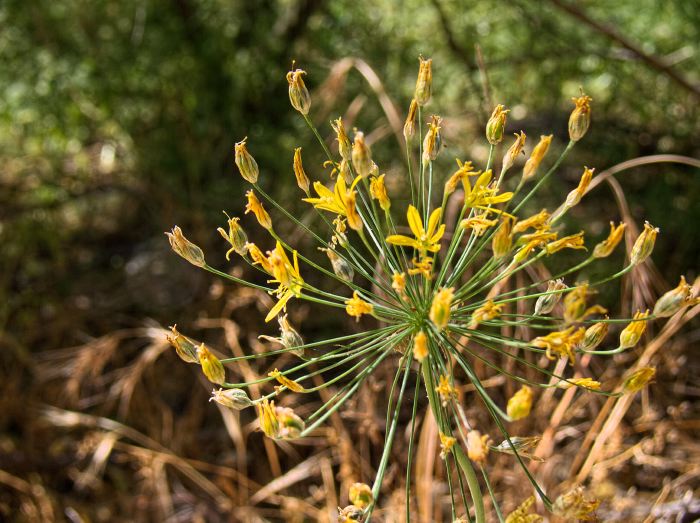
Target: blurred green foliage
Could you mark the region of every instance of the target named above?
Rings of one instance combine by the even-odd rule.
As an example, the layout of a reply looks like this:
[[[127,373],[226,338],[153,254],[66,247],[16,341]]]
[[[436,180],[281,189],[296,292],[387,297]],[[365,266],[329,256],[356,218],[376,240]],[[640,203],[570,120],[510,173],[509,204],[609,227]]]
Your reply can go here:
[[[577,149],[552,194],[561,194],[580,174],[582,163],[603,169],[632,157],[663,152],[699,157],[698,86],[700,82],[700,12],[688,1],[591,0],[576,3],[577,9],[633,42],[641,52],[667,66],[689,82],[690,90],[601,31],[589,25],[551,1],[517,0],[506,2],[439,0],[425,1],[273,0],[228,2],[221,0],[70,0],[61,2],[8,0],[0,4],[0,54],[4,72],[0,80],[0,329],[11,325],[3,340],[23,349],[61,345],[151,314],[164,322],[201,284],[176,295],[160,294],[180,261],[169,255],[161,232],[175,223],[186,226],[195,241],[223,252],[213,228],[222,221],[221,209],[241,213],[242,187],[232,161],[232,143],[248,135],[250,148],[262,167],[262,183],[277,193],[292,189],[291,148],[304,145],[307,170],[321,178],[321,157],[301,119],[288,105],[284,75],[295,57],[309,73],[307,81],[314,95],[314,109],[324,106],[322,125],[352,104],[362,108],[354,124],[368,131],[386,126],[386,116],[364,78],[354,70],[323,83],[342,57],[360,57],[373,69],[403,117],[413,90],[419,52],[434,58],[434,99],[429,110],[450,116],[446,132],[448,149],[441,159],[449,169],[455,155],[478,154],[483,142],[481,128],[493,103],[503,103],[512,108],[508,131],[524,128],[533,142],[540,133],[552,132],[563,142],[570,102],[581,84],[594,99],[593,128]],[[700,178],[696,169],[658,165],[623,173],[622,183],[636,219],[646,218],[663,228],[655,260],[664,264],[671,280],[699,258],[696,224],[700,222]],[[602,223],[619,216],[610,194],[599,188],[590,213],[580,217]],[[401,162],[402,153],[387,131],[375,146],[375,155],[387,169]],[[129,280],[137,277],[143,265],[161,264],[149,273],[158,276],[129,294]],[[481,68],[474,46],[478,45],[483,61]]]

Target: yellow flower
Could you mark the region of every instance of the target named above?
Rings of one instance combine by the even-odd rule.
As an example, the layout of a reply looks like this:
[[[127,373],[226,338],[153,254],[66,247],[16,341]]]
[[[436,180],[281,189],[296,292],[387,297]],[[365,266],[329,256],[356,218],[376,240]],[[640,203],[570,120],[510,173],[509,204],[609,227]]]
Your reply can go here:
[[[290,390],[294,392],[300,392],[298,393],[308,392],[305,388],[295,381],[290,379],[285,376],[276,368],[274,370],[268,373],[268,376],[277,380],[281,385],[286,387]]]
[[[435,160],[440,151],[441,143],[441,137],[440,133],[442,118],[436,115],[431,115],[431,121],[423,143],[423,153],[422,160],[424,165],[426,165],[430,162]]]
[[[293,163],[293,168],[294,172],[299,188],[303,190],[308,196],[309,192],[309,186],[310,182],[304,170],[302,162],[301,151],[301,147],[295,148]]]
[[[490,144],[495,145],[502,141],[506,120],[507,113],[511,110],[506,110],[503,105],[498,104],[494,110],[486,125],[486,137]]]
[[[457,441],[453,436],[446,435],[439,431],[439,434],[441,449],[440,455],[441,459],[446,459],[448,453],[450,453],[452,448]]]
[[[408,113],[405,122],[403,130],[404,136],[407,142],[415,135],[416,127],[416,119],[418,104],[415,98],[413,98],[410,104]]]
[[[165,233],[168,237],[169,242],[173,251],[187,261],[192,264],[199,267],[204,267],[206,264],[202,249],[185,238],[180,227],[176,226],[169,233]]]
[[[412,262],[415,268],[407,270],[409,275],[413,275],[422,274],[429,281],[432,277],[433,258],[431,257],[424,256],[419,260],[413,257]]]
[[[644,229],[635,242],[630,255],[630,260],[632,265],[637,265],[643,262],[651,253],[654,247],[656,237],[659,231],[659,229],[652,226],[649,222],[645,222]]]
[[[464,183],[464,179],[468,176],[474,176],[482,173],[473,169],[473,165],[471,161],[469,161],[462,163],[459,159],[455,159],[458,165],[458,170],[450,176],[445,185],[444,192],[444,196],[447,197],[455,191],[460,182]]]
[[[648,309],[643,313],[639,310],[634,314],[633,321],[628,324],[620,334],[620,348],[627,349],[635,346],[638,342],[646,329],[647,323],[646,319],[649,315],[649,311]]]
[[[522,181],[524,182],[535,176],[538,168],[549,148],[553,135],[549,135],[547,136],[543,135],[538,143],[534,148],[524,167]]]
[[[586,133],[590,124],[590,103],[593,99],[583,94],[581,90],[581,96],[577,98],[572,98],[572,100],[575,104],[575,107],[570,116],[568,126],[570,139],[575,142],[580,140]]]
[[[596,520],[594,513],[600,502],[592,499],[588,500],[584,498],[583,488],[579,486],[562,495],[557,498],[552,506],[552,512],[556,515],[563,518],[568,521],[587,521]]]
[[[476,329],[481,322],[491,320],[501,315],[502,305],[498,304],[494,304],[493,300],[489,300],[484,304],[473,312],[470,323],[468,327],[470,329]]]
[[[584,242],[584,232],[582,231],[573,235],[567,236],[553,242],[549,243],[544,247],[548,255],[555,253],[566,248],[577,249],[586,249]]]
[[[325,210],[347,218],[349,224],[353,229],[358,231],[362,229],[362,222],[355,205],[355,195],[354,186],[358,183],[361,178],[359,177],[354,181],[349,190],[343,177],[338,175],[333,192],[319,182],[314,182],[313,187],[318,196],[317,198],[305,198],[302,200],[310,203],[318,209]]]
[[[573,323],[581,321],[593,314],[603,314],[607,313],[607,309],[598,305],[586,308],[587,297],[592,294],[588,289],[588,283],[583,283],[572,290],[564,297],[564,318],[567,323]]]
[[[427,231],[423,226],[423,222],[418,211],[413,205],[409,205],[407,213],[407,218],[409,227],[414,234],[415,238],[402,235],[391,235],[386,238],[387,242],[395,245],[412,247],[420,252],[422,256],[427,252],[438,252],[440,249],[440,240],[444,234],[445,230],[445,224],[439,225],[442,212],[440,208],[434,210],[429,217]]]
[[[278,241],[274,250],[268,253],[268,266],[271,268],[269,272],[275,279],[270,281],[279,283],[279,287],[275,292],[278,297],[279,301],[269,312],[265,319],[267,323],[286,307],[287,302],[293,297],[300,297],[304,282],[299,272],[297,251],[293,251],[293,255],[294,263],[292,264],[280,242]]]
[[[486,218],[486,213],[475,216],[474,217],[462,220],[460,226],[465,229],[472,229],[476,237],[482,236],[487,229],[494,226],[498,223],[498,219],[494,219],[490,220]]]
[[[423,331],[419,331],[415,336],[413,342],[413,354],[417,361],[422,362],[429,355],[429,351],[427,341],[427,336]]]
[[[248,253],[253,261],[253,264],[258,264],[263,270],[269,274],[272,274],[272,267],[268,259],[257,246],[253,243],[248,242],[245,246]]]
[[[414,96],[414,98],[419,106],[425,106],[429,101],[431,96],[432,76],[432,59],[424,59],[421,55],[419,58],[420,63]]]
[[[486,206],[509,201],[513,195],[512,191],[498,194],[498,187],[488,187],[492,177],[492,171],[489,169],[479,176],[472,187],[467,177],[462,179],[465,195],[464,206],[470,208],[478,208],[487,209],[492,212],[499,212],[494,209],[485,207]]]
[[[488,435],[482,435],[478,430],[470,430],[467,435],[467,455],[474,462],[483,464],[487,459],[489,452],[489,447],[492,443]]]
[[[347,162],[351,161],[352,146],[344,127],[341,116],[331,123],[337,137],[339,152],[341,158]]]
[[[364,133],[360,131],[356,132],[351,154],[353,166],[358,175],[364,178],[370,174],[373,168],[374,162],[372,161],[370,148],[365,141]]]
[[[454,288],[442,288],[434,295],[429,314],[429,317],[438,330],[444,329],[448,324],[450,316],[452,303],[454,292]]]
[[[395,291],[401,295],[405,292],[406,280],[406,275],[404,272],[400,273],[392,273],[392,287]]]
[[[510,252],[512,246],[513,234],[512,228],[513,224],[513,219],[507,216],[502,219],[501,225],[493,236],[492,243],[492,248],[494,257],[497,258],[504,256]]]
[[[643,388],[652,380],[655,375],[656,369],[653,367],[648,366],[646,367],[642,367],[636,370],[627,376],[623,382],[622,388],[625,393],[633,393],[637,392]]]
[[[653,315],[657,317],[669,317],[676,313],[686,306],[699,302],[697,298],[692,298],[692,289],[691,285],[687,284],[684,276],[680,276],[680,281],[677,287],[667,292],[658,299],[653,310]]]
[[[524,385],[508,400],[507,407],[507,414],[513,421],[522,419],[528,416],[530,413],[533,401],[533,393],[531,388],[525,385]]]
[[[289,98],[292,106],[303,115],[307,115],[310,109],[311,103],[310,95],[301,76],[306,75],[306,71],[299,69],[287,72],[286,78],[289,84]]]
[[[231,218],[227,215],[229,229],[227,233],[223,228],[219,227],[217,230],[226,241],[228,241],[231,247],[226,253],[226,259],[229,260],[231,252],[234,251],[243,257],[247,252],[247,236],[244,230],[238,223],[240,219],[236,217]]]
[[[513,233],[521,233],[530,228],[533,228],[538,231],[551,228],[549,223],[551,216],[546,209],[542,209],[540,212],[526,219],[518,221],[513,228]]]
[[[349,487],[349,501],[356,507],[363,509],[369,506],[373,501],[373,496],[371,488],[367,484],[361,483],[355,483]]]
[[[601,386],[601,383],[590,378],[572,378],[565,381],[563,380],[557,384],[558,387],[566,390],[574,386],[575,386],[592,390],[599,390]]]
[[[456,397],[457,393],[456,389],[451,385],[448,377],[442,374],[439,379],[439,384],[435,388],[435,390],[438,394],[440,396],[443,407],[447,405],[447,402]]]
[[[526,140],[526,136],[524,132],[520,130],[520,134],[516,133],[514,134],[516,138],[514,142],[504,155],[502,168],[501,171],[501,175],[511,168],[516,158],[520,155],[523,150]]]
[[[603,258],[609,256],[622,239],[626,225],[626,224],[622,222],[616,227],[612,221],[610,223],[610,232],[608,238],[594,247],[593,257],[598,258]]]
[[[584,166],[584,172],[580,180],[578,187],[574,190],[569,193],[566,199],[565,203],[565,207],[568,208],[572,207],[578,204],[585,193],[592,179],[594,169],[590,169]]]
[[[207,349],[203,342],[198,348],[197,351],[198,358],[203,372],[207,379],[213,383],[222,384],[225,382],[225,370],[223,365],[217,357]]]
[[[582,328],[577,328],[572,326],[563,331],[555,331],[545,336],[536,337],[529,343],[535,347],[546,349],[546,357],[551,360],[555,359],[552,353],[556,353],[560,357],[568,357],[570,364],[574,365],[575,359],[575,355],[574,351],[583,339],[586,331]]]
[[[250,183],[256,183],[259,175],[259,169],[257,163],[253,157],[248,151],[246,146],[247,136],[244,139],[234,145],[235,158],[235,162],[243,178]]]
[[[535,497],[531,496],[524,501],[520,506],[506,517],[505,523],[541,523],[544,519],[537,514],[532,514],[528,513],[530,509],[535,503]]]
[[[248,200],[246,207],[245,214],[252,212],[256,217],[260,225],[268,230],[272,228],[271,218],[255,194],[253,190],[248,190],[246,193]]]
[[[372,314],[374,309],[372,304],[361,299],[356,290],[355,292],[354,290],[352,298],[345,301],[347,314],[356,318],[358,322],[360,318],[363,314]]]
[[[370,193],[372,198],[378,200],[380,207],[385,211],[389,211],[391,204],[390,200],[388,197],[386,187],[384,183],[385,174],[380,175],[382,176],[376,177],[372,177],[370,181]]]

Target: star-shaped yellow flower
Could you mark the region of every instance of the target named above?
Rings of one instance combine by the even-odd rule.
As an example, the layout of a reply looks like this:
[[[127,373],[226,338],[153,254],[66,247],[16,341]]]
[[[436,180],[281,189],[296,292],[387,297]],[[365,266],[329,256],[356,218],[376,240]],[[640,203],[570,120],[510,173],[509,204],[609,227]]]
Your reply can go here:
[[[445,224],[439,224],[442,212],[440,208],[434,210],[429,217],[428,222],[427,231],[424,227],[419,211],[413,205],[409,205],[407,213],[408,224],[415,237],[413,238],[402,235],[391,235],[386,238],[387,242],[395,245],[412,247],[424,254],[428,251],[431,252],[436,252],[440,250],[440,240],[444,234],[445,230]]]

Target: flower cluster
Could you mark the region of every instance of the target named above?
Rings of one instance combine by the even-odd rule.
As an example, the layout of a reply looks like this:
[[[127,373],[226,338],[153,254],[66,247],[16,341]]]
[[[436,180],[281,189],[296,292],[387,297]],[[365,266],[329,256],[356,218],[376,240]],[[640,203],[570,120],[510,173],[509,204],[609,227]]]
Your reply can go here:
[[[573,365],[581,354],[611,355],[636,347],[651,319],[671,316],[697,300],[685,282],[659,299],[652,311],[638,311],[630,318],[609,319],[607,307],[591,302],[598,287],[629,272],[651,254],[658,230],[647,223],[620,271],[596,281],[576,280],[590,264],[612,255],[625,234],[626,223],[611,224],[610,235],[596,245],[587,243],[584,231],[565,231],[560,219],[582,201],[594,176],[594,169],[584,168],[579,182],[553,212],[543,209],[528,215],[528,202],[547,182],[575,144],[588,132],[592,99],[581,93],[569,120],[569,141],[547,170],[543,169],[554,135],[542,136],[530,152],[519,177],[510,175],[526,147],[526,134],[521,130],[498,164],[497,154],[507,122],[508,109],[498,104],[485,128],[490,153],[483,169],[458,158],[456,172],[438,173],[434,162],[442,150],[441,117],[432,115],[423,136],[424,110],[432,96],[432,61],[421,58],[417,82],[404,127],[406,169],[390,187],[404,188],[411,201],[405,209],[397,209],[398,194],[391,194],[364,134],[355,130],[352,142],[340,116],[331,125],[337,144],[337,155],[330,151],[309,117],[312,101],[299,68],[287,74],[290,101],[319,140],[332,171],[331,179],[310,180],[299,148],[294,150],[292,168],[304,202],[316,215],[318,228],[301,221],[259,186],[260,170],[244,139],[235,145],[235,163],[248,184],[246,213],[252,213],[270,238],[268,249],[250,242],[237,217],[228,218],[228,230],[218,229],[229,246],[226,259],[236,252],[239,261],[266,276],[267,285],[256,284],[210,267],[201,249],[186,239],[178,226],[168,236],[175,252],[193,264],[239,284],[261,289],[277,299],[264,320],[279,319],[280,337],[263,336],[280,348],[252,356],[258,358],[288,352],[300,359],[286,370],[273,369],[252,383],[227,383],[224,365],[234,365],[238,358],[219,359],[204,346],[174,330],[170,341],[184,361],[200,364],[207,377],[222,388],[214,391],[213,400],[234,409],[256,406],[262,432],[275,440],[307,437],[359,389],[381,362],[393,362],[396,372],[389,408],[386,442],[372,487],[358,482],[351,491],[352,505],[340,510],[340,521],[369,521],[377,500],[397,428],[398,414],[410,377],[428,397],[428,407],[438,425],[442,459],[459,475],[462,499],[479,523],[486,519],[481,485],[476,472],[481,471],[487,485],[490,452],[510,454],[522,465],[524,459],[540,459],[531,453],[539,437],[512,435],[507,425],[532,414],[541,389],[578,387],[584,392],[612,396],[638,391],[654,376],[654,368],[640,368],[621,383],[601,383],[592,376],[581,376]],[[364,328],[332,339],[305,342],[284,314],[300,300],[343,311]],[[535,492],[549,511],[585,519],[598,505],[576,488],[553,503],[529,474]],[[290,408],[275,406],[273,399],[281,394],[309,394],[323,387],[339,388],[321,408],[303,419]],[[498,427],[498,445],[464,413],[458,390],[469,382]],[[474,369],[480,363],[522,386],[506,401],[487,392]],[[303,254],[276,232],[275,221],[285,218],[316,242],[329,260],[315,258],[316,249]],[[557,274],[515,285],[538,272],[525,270],[535,265],[545,267],[550,258],[565,250],[581,252],[582,261]],[[541,521],[541,516],[529,513],[535,498],[529,498],[506,521]],[[498,363],[505,357],[541,376],[537,381]],[[246,391],[252,384],[271,387],[263,396],[251,400]],[[314,377],[328,369],[337,369],[325,383],[313,387]],[[446,221],[448,203],[457,202],[458,215]],[[329,281],[325,289],[310,282]],[[549,362],[565,360],[555,368]],[[408,453],[414,451],[412,434]]]

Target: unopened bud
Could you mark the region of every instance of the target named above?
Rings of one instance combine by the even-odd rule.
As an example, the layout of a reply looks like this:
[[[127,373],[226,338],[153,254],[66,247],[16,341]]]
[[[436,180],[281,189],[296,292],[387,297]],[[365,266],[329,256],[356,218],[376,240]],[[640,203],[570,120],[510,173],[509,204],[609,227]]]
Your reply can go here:
[[[544,136],[543,134],[538,143],[534,148],[529,158],[526,162],[524,167],[522,180],[524,182],[535,176],[540,165],[549,148],[553,135]]]
[[[211,383],[221,384],[225,382],[225,370],[222,363],[220,361],[212,352],[208,350],[203,343],[197,349],[198,358],[204,374]]]
[[[527,417],[530,413],[533,401],[533,393],[530,387],[523,385],[509,400],[507,404],[507,415],[514,421]]]
[[[635,242],[631,251],[630,260],[632,265],[638,265],[648,258],[653,250],[655,242],[659,229],[652,226],[649,222],[645,222],[644,229]]]
[[[372,198],[378,200],[380,206],[384,211],[388,211],[391,206],[391,202],[387,194],[386,186],[384,182],[385,174],[383,174],[380,176],[371,178],[370,183],[370,193]]]
[[[513,235],[512,230],[513,221],[510,217],[505,217],[492,239],[492,247],[494,258],[499,258],[509,253],[512,246]]]
[[[605,338],[608,332],[609,323],[604,321],[605,322],[598,322],[587,328],[583,338],[578,348],[585,351],[590,351],[596,349]]]
[[[289,84],[289,98],[292,106],[303,115],[307,115],[310,109],[311,104],[311,100],[309,92],[305,85],[302,76],[306,75],[306,71],[297,68],[296,70],[288,72],[286,77]]]
[[[193,265],[200,267],[204,267],[206,264],[202,249],[185,238],[180,227],[175,226],[170,233],[165,233],[168,237],[171,247],[174,252]]]
[[[648,310],[643,313],[641,311],[637,311],[634,316],[632,321],[623,330],[620,335],[620,348],[625,349],[633,347],[638,343],[642,335],[646,331],[647,322],[646,318],[650,315]]]
[[[502,141],[508,110],[505,109],[503,105],[499,104],[495,108],[486,125],[486,137],[490,144],[495,145]]]
[[[417,361],[422,362],[429,354],[427,339],[427,335],[423,331],[419,331],[415,336],[413,342],[413,355]]]
[[[250,183],[255,184],[257,181],[259,174],[259,169],[257,163],[253,157],[248,151],[246,145],[247,137],[234,145],[235,156],[235,162],[243,178]]]
[[[425,59],[421,56],[419,57],[420,63],[414,97],[419,106],[423,106],[427,104],[431,98],[432,76],[432,59]]]
[[[624,231],[626,227],[626,224],[621,222],[618,226],[615,226],[613,222],[610,222],[610,232],[608,237],[594,248],[593,253],[593,258],[603,258],[609,256],[622,239],[624,235]]]
[[[537,298],[534,312],[535,316],[541,316],[539,315],[549,314],[560,300],[562,296],[562,292],[555,292],[558,291],[562,291],[567,288],[562,279],[555,280],[550,280],[548,283],[547,292],[552,294],[543,295]]]
[[[451,309],[454,292],[454,288],[441,288],[435,295],[432,302],[429,314],[430,319],[437,328],[438,330],[442,330],[448,325],[451,312]]]
[[[637,392],[643,388],[652,380],[655,375],[656,371],[655,367],[648,366],[646,367],[641,367],[627,376],[623,382],[622,386],[622,390],[627,393],[633,393]]]
[[[571,99],[575,103],[575,107],[570,116],[568,126],[570,139],[575,142],[580,140],[586,133],[590,124],[590,117],[591,111],[590,106],[591,98],[585,95],[582,90],[580,97]]]
[[[245,193],[248,200],[246,207],[245,214],[252,212],[256,217],[259,224],[268,230],[272,228],[271,218],[257,197],[253,190],[249,190]]]
[[[366,144],[364,134],[359,130],[355,135],[355,137],[352,148],[352,164],[358,174],[364,178],[368,176],[372,170],[373,164],[370,147]]]

